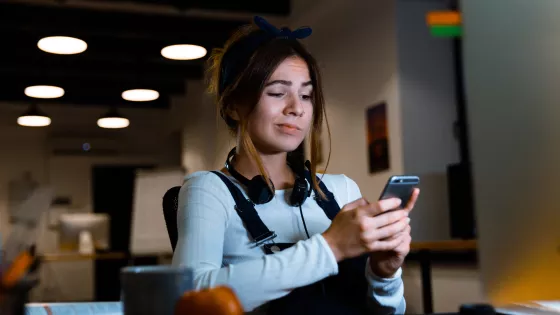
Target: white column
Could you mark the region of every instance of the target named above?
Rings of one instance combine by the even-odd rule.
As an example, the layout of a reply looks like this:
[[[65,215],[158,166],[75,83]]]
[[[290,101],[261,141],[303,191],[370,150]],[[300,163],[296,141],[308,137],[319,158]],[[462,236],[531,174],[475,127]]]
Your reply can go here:
[[[190,173],[202,170],[209,170],[213,168],[215,149],[216,135],[215,120],[216,110],[211,98],[206,94],[204,82],[200,80],[192,80],[187,82],[187,92],[182,111],[184,124],[182,142],[182,166],[186,169],[186,173]]]

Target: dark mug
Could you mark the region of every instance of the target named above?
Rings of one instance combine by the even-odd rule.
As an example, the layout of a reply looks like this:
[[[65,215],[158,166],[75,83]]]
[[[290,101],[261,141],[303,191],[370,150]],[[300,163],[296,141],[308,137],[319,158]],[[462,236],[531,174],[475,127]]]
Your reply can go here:
[[[168,265],[162,265],[160,266],[146,266],[126,267],[121,269],[121,297],[124,315],[173,315],[176,303],[185,291],[193,290],[193,273],[191,269],[184,267],[180,267]]]

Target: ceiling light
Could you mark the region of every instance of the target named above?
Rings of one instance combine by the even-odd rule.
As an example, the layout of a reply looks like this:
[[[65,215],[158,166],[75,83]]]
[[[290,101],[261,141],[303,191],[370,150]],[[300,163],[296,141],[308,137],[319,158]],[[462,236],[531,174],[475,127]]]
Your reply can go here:
[[[46,114],[39,110],[35,104],[33,104],[28,111],[24,113],[17,119],[17,123],[22,126],[33,127],[42,127],[47,126],[51,124],[51,119]]]
[[[49,53],[66,55],[82,53],[87,49],[87,43],[80,39],[71,37],[63,36],[52,36],[50,37],[45,37],[38,41],[37,46],[42,50]]]
[[[156,99],[159,98],[159,94],[157,91],[149,89],[131,89],[133,90],[128,90],[123,92],[122,94],[122,98],[129,101],[135,101],[139,102],[146,101],[151,101]]]
[[[40,85],[35,86],[30,86],[25,88],[24,93],[29,97],[47,99],[58,98],[63,96],[65,92],[62,88],[56,86]]]
[[[162,56],[169,59],[178,60],[190,60],[202,58],[206,55],[207,51],[204,47],[196,45],[181,44],[179,45],[173,45],[165,47],[161,51]]]
[[[102,128],[115,129],[125,128],[129,126],[130,122],[128,119],[119,114],[116,110],[117,109],[112,109],[106,114],[99,118],[97,122],[97,125]]]

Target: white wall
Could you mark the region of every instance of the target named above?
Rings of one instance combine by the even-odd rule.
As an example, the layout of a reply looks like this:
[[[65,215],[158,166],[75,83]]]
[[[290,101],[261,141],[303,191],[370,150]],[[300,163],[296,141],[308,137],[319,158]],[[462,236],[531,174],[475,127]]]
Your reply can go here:
[[[206,86],[203,80],[189,80],[187,83],[188,93],[185,100],[187,105],[179,115],[182,117],[184,124],[182,136],[182,165],[186,170],[187,174],[202,170],[209,170],[220,169],[224,166],[224,162],[230,149],[236,145],[236,139],[229,131],[225,122],[220,115],[213,97],[206,92]]]
[[[44,130],[26,129],[14,127],[2,127],[0,130],[0,146],[1,150],[0,159],[0,233],[4,242],[10,230],[8,207],[8,187],[10,180],[21,176],[24,172],[28,172],[32,173],[34,179],[40,182],[44,182],[47,177],[47,162],[45,158],[46,152],[46,134]]]
[[[452,39],[436,38],[430,35],[426,22],[426,13],[432,10],[447,10],[447,1],[414,1],[398,0],[397,5],[397,33],[399,86],[403,150],[404,172],[408,174],[415,174],[421,177],[421,197],[411,215],[412,236],[416,240],[442,240],[450,238],[449,212],[447,193],[447,179],[446,170],[448,165],[459,162],[459,145],[453,136],[453,123],[456,118],[455,84],[453,62]]]
[[[202,170],[211,170],[222,167],[227,153],[223,148],[228,146],[230,138],[225,130],[225,124],[219,116],[213,97],[206,92],[206,86],[204,80],[190,80],[186,82],[188,92],[185,100],[186,106],[181,114],[183,121],[182,156],[182,164],[188,174],[190,173]]]

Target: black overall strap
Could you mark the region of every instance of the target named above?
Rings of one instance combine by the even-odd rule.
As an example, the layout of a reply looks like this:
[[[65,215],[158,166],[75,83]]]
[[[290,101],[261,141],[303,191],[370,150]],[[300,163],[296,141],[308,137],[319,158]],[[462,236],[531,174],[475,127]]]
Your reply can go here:
[[[244,223],[249,233],[257,245],[260,245],[266,241],[275,238],[276,236],[275,232],[269,230],[260,218],[252,202],[245,197],[239,188],[230,181],[229,178],[220,172],[216,171],[211,172],[215,174],[226,184],[236,204],[235,208],[238,214]],[[334,197],[333,193],[329,191],[325,184],[317,176],[317,180],[321,189],[327,198],[326,200],[320,197],[320,196],[314,188],[315,194],[315,199],[317,203],[322,209],[330,220],[332,221],[341,209]],[[311,175],[309,171],[305,171],[306,178],[310,184],[312,183],[311,179]]]
[[[218,175],[228,188],[236,204],[235,209],[242,220],[244,222],[247,229],[257,246],[268,240],[272,239],[277,236],[274,231],[270,231],[262,221],[254,207],[253,203],[245,197],[239,188],[235,185],[223,174],[216,171],[211,172]]]
[[[317,203],[323,210],[331,222],[341,209],[335,199],[334,194],[330,192],[322,180],[316,175],[316,178],[320,188],[325,195],[326,196],[326,200],[321,197],[314,187],[313,188],[315,195],[315,199]],[[310,184],[312,186],[311,176],[310,172],[306,170],[305,175],[307,180]]]

